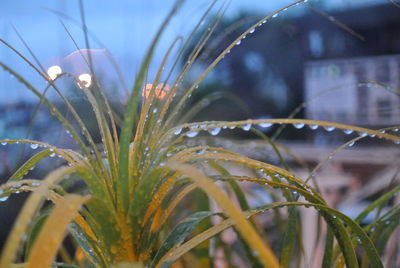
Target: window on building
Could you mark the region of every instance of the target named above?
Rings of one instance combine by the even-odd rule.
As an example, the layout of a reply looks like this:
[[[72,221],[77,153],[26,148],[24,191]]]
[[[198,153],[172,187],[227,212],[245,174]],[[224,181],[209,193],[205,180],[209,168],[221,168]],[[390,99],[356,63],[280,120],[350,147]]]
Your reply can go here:
[[[390,82],[390,70],[389,61],[386,59],[384,60],[377,61],[376,65],[375,66],[375,78],[376,82],[378,82],[386,84]]]
[[[392,114],[392,110],[391,103],[390,99],[378,99],[376,104],[377,114],[379,118],[384,119],[388,119],[390,118]]]

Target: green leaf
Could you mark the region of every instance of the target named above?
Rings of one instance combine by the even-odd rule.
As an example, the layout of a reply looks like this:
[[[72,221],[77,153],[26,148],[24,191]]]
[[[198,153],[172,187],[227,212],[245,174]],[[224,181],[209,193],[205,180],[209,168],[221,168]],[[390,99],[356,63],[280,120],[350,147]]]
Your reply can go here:
[[[21,166],[18,169],[9,179],[9,181],[18,180],[22,178],[23,176],[29,172],[31,168],[35,167],[41,160],[53,153],[48,150],[45,150],[38,153],[33,156],[28,160]]]
[[[136,77],[132,93],[129,99],[129,102],[126,110],[124,122],[121,130],[120,147],[118,159],[119,165],[119,178],[117,184],[118,208],[123,209],[123,211],[127,211],[129,204],[129,190],[131,186],[129,175],[129,145],[133,136],[133,129],[137,116],[137,110],[138,100],[148,68],[156,46],[163,32],[173,16],[181,5],[181,1],[177,1],[163,22],[162,25],[153,40],[147,52]]]
[[[213,214],[213,213],[205,211],[197,212],[188,217],[177,225],[163,243],[153,259],[152,263],[150,267],[154,267],[158,262],[168,251],[174,247],[179,245],[187,236],[200,222]],[[167,267],[171,264],[167,263],[163,263],[161,267]]]
[[[331,229],[329,228],[328,228],[326,237],[324,255],[322,265],[322,267],[331,267],[333,252],[334,235]]]
[[[145,268],[145,266],[141,263],[134,263],[122,262],[124,263],[120,263],[112,265],[111,264],[111,268]]]

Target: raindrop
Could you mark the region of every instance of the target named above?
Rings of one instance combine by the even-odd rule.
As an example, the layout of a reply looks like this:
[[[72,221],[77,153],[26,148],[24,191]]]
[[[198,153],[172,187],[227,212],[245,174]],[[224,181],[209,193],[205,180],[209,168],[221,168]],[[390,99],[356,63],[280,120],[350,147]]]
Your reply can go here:
[[[399,130],[399,128],[397,128],[393,129],[394,132],[398,132]]]
[[[396,141],[393,142],[398,145],[399,143],[400,145],[400,140]]]
[[[2,143],[0,144],[4,146],[8,144],[7,143],[6,141],[2,141],[4,142],[0,142]]]
[[[168,157],[170,157],[174,154],[170,152],[169,152],[165,155]]]
[[[159,164],[161,167],[165,166],[165,162],[160,162],[160,164]]]
[[[0,197],[0,202],[3,202],[7,200],[8,198],[8,196],[3,196],[5,197]]]
[[[278,13],[277,13],[273,15],[272,18],[276,18],[278,15]]]
[[[359,132],[358,134],[360,135],[358,136],[365,137],[368,135],[366,132]]]
[[[206,151],[206,149],[202,149],[198,151],[197,154],[199,155],[203,155]]]
[[[31,149],[35,149],[34,150],[38,148],[39,146],[39,144],[32,144],[30,145]]]
[[[196,131],[193,131],[186,133],[186,136],[190,138],[192,138],[198,135],[198,132]]]
[[[355,141],[354,141],[350,143],[349,142],[348,146],[351,147],[355,144]]]
[[[54,148],[49,148],[49,151],[52,152],[54,151]]]
[[[227,127],[232,130],[236,128],[236,126],[234,125],[230,126]]]
[[[386,131],[384,130],[379,131],[382,133],[386,133]]]
[[[249,131],[251,127],[251,124],[244,124],[246,125],[242,125],[241,128],[246,131]]]
[[[369,136],[372,138],[373,138],[377,135],[375,134],[370,134]]]
[[[158,109],[156,108],[154,108],[153,111],[153,113],[157,113]]]
[[[265,24],[267,21],[267,20],[265,20],[261,22],[263,23],[261,24]]]
[[[236,42],[236,45],[240,45],[241,44],[241,40],[240,40]]]
[[[335,131],[335,127],[331,126],[324,126],[325,130],[327,130],[329,132],[333,131],[334,129]]]
[[[316,130],[319,126],[314,124],[308,126],[313,130]]]
[[[175,130],[174,134],[177,135],[179,135],[182,131],[181,127],[180,129]]]
[[[345,128],[344,133],[348,135],[354,132],[353,131],[352,129],[346,129]]]
[[[304,127],[304,124],[302,123],[294,123],[293,125],[296,129],[300,129]]]
[[[255,32],[255,28],[254,28],[250,30],[249,33],[251,34]]]
[[[269,127],[273,125],[272,123],[259,123],[258,125],[263,128],[265,128]]]
[[[194,125],[189,127],[191,129],[196,129],[200,127],[198,125]]]
[[[215,127],[217,128],[210,129],[208,132],[212,135],[214,136],[219,134],[221,130],[221,127]]]
[[[35,187],[36,187],[40,186],[40,182],[32,182],[31,185]]]

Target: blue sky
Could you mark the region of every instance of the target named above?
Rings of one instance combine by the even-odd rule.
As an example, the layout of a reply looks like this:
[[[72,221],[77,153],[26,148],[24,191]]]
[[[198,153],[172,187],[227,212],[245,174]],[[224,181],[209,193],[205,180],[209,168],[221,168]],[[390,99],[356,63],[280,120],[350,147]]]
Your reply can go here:
[[[154,0],[142,0],[136,1],[122,0],[118,1],[100,0],[84,1],[88,26],[104,44],[119,63],[128,82],[132,82],[136,67],[156,30],[167,12],[174,1]],[[12,29],[11,24],[15,26],[45,67],[65,60],[66,56],[75,50],[74,45],[61,25],[56,14],[48,9],[61,11],[75,19],[79,20],[79,11],[77,1],[58,1],[38,0],[34,1],[18,0],[2,0],[0,7],[0,37],[6,40],[26,54],[27,50],[23,46]],[[168,44],[178,35],[187,33],[192,28],[193,24],[206,8],[210,0],[187,0],[185,6],[176,17],[166,33],[161,43]],[[281,7],[293,2],[293,0],[232,0],[226,16],[233,16],[243,10],[254,11],[261,15],[266,15]],[[13,102],[21,98],[34,99],[31,95],[19,86],[17,82],[1,70],[0,75],[0,104]],[[17,57],[11,53],[4,45],[0,45],[0,59],[23,74],[35,85],[40,88],[44,86],[45,82]],[[350,8],[361,4],[382,3],[387,0],[309,0],[312,2],[325,4],[329,8]],[[64,20],[69,30],[79,44],[80,48],[85,48],[82,32],[79,28],[68,20]],[[299,6],[288,12],[287,16],[303,10],[305,6]],[[156,56],[154,61],[160,61],[165,47]],[[92,42],[92,48],[103,49],[102,45],[97,45]],[[219,1],[220,5],[225,1]],[[113,74],[109,73],[111,79]]]

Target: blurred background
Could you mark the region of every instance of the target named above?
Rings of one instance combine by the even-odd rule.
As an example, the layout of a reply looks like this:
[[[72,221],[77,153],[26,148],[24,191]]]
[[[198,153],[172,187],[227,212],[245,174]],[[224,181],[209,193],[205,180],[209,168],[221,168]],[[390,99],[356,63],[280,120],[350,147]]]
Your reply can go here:
[[[274,16],[232,50],[200,86],[191,100],[193,105],[202,101],[209,104],[191,120],[239,120],[251,118],[288,118],[297,107],[295,117],[331,121],[377,129],[400,125],[400,8],[395,2],[384,0],[310,0]],[[91,49],[96,74],[107,94],[117,107],[126,102],[126,92],[131,86],[141,60],[151,40],[174,1],[84,1],[84,12],[90,39],[90,47],[86,46],[82,28],[78,1],[41,1],[3,0],[0,4],[0,37],[45,71],[55,65],[76,76],[88,72],[85,61],[78,49]],[[353,217],[367,206],[372,198],[398,183],[399,159],[399,148],[374,137],[367,137],[354,145],[341,151],[318,171],[320,186],[333,204]],[[32,138],[61,146],[75,148],[68,135],[43,107],[35,111],[39,100],[5,71],[0,71],[0,139]],[[357,135],[334,130],[303,128],[299,129],[289,126],[284,129],[271,128],[259,130],[271,137],[277,138],[285,149],[284,157],[300,177],[307,178],[310,169],[322,161],[336,148]],[[189,74],[185,82],[188,86],[235,38],[263,17],[293,2],[288,0],[270,1],[248,0],[244,1],[232,0],[218,27]],[[200,0],[185,2],[161,40],[148,75],[150,79],[154,76],[166,51],[177,35],[186,38],[208,7],[211,1]],[[239,131],[227,131],[210,141],[260,160],[278,163],[271,148],[253,135]],[[0,61],[11,67],[41,91],[47,83],[5,44],[0,44]],[[0,178],[3,183],[20,163],[32,154],[31,150],[20,145],[0,146]],[[4,242],[5,236],[22,200],[14,197],[0,202],[0,245]],[[75,103],[83,117],[92,116],[76,85],[70,78],[63,78],[58,81],[65,95]],[[62,164],[62,160],[51,159],[36,168],[26,176],[40,178],[53,165]],[[50,89],[46,95],[63,110],[60,98]],[[225,2],[219,1],[209,16],[210,21],[217,16],[217,11]],[[308,169],[297,164],[293,155],[300,155]],[[204,26],[194,38],[192,48],[208,26]],[[255,205],[266,200],[254,194],[253,199]]]

